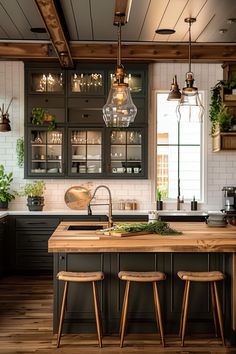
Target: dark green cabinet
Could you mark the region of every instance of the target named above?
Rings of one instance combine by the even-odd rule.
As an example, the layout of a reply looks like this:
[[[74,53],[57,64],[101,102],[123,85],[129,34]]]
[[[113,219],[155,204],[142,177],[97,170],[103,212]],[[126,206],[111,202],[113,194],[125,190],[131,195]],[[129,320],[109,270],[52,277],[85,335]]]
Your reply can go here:
[[[52,254],[48,253],[48,240],[55,229],[59,223],[59,218],[55,217],[50,217],[50,218],[42,216],[38,217],[30,216],[25,217],[16,217],[15,222],[15,267],[17,271],[43,271],[52,272],[53,259]]]
[[[230,298],[230,268],[226,266],[231,256],[226,254],[210,253],[115,253],[65,253],[54,254],[54,280],[55,284],[54,303],[54,332],[57,332],[58,321],[63,288],[63,283],[56,280],[55,276],[58,271],[94,271],[100,270],[104,272],[105,278],[99,285],[99,296],[101,303],[104,333],[115,333],[119,332],[119,326],[124,293],[125,282],[118,279],[118,273],[123,270],[144,271],[164,271],[168,277],[165,281],[158,283],[160,299],[165,330],[166,333],[178,333],[184,286],[184,282],[178,278],[177,273],[180,270],[207,271],[212,270],[220,270],[227,274],[228,280],[218,285],[225,323],[230,323],[230,302],[225,300]],[[154,307],[152,284],[148,283],[132,283],[130,290],[127,329],[127,333],[153,333],[157,332]],[[85,288],[76,284],[71,286],[69,294],[69,302],[66,310],[64,331],[73,333],[92,331],[96,332],[93,305],[89,283]],[[210,297],[210,289],[208,284],[202,283],[192,284],[188,317],[188,328],[192,333],[197,332],[206,333],[213,332],[213,324]]]
[[[25,178],[32,178],[147,178],[147,163],[148,139],[147,135],[148,113],[147,65],[141,64],[136,64],[126,70],[127,74],[126,80],[129,84],[134,102],[138,110],[134,123],[127,128],[113,130],[106,128],[104,123],[102,109],[106,102],[114,71],[113,65],[107,64],[89,65],[81,64],[73,70],[64,70],[51,64],[45,65],[32,62],[25,70],[26,91],[25,96],[26,108],[25,123],[25,131],[27,138],[25,153]],[[56,120],[56,130],[48,131],[49,126],[47,122],[37,125],[32,125],[32,110],[36,107],[41,107],[47,115],[54,115]],[[126,138],[122,141],[112,142],[115,135]]]
[[[6,218],[4,217],[2,218],[0,218],[0,276],[4,274],[4,269],[5,263],[4,265],[5,251],[5,246],[6,228]]]

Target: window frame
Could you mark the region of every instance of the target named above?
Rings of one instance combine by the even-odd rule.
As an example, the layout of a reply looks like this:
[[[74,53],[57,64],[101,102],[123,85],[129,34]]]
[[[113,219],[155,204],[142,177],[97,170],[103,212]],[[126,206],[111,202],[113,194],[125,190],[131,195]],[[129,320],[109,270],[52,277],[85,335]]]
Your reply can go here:
[[[205,107],[203,119],[201,130],[200,143],[200,199],[197,201],[200,203],[206,203],[207,201],[206,195],[207,177],[207,121],[206,116],[207,118],[207,111]],[[157,146],[158,148],[157,141],[157,117],[158,107],[157,109],[158,101],[158,94],[167,94],[168,96],[169,90],[153,90],[154,102],[154,107],[153,112],[154,116],[153,119],[154,123],[152,127],[154,132],[153,136],[154,148],[154,158],[155,162],[153,171],[151,171],[154,176],[153,190],[156,191],[157,187]],[[207,95],[206,90],[199,90],[201,97],[203,106],[206,107]],[[176,198],[165,198],[165,202],[170,203],[176,203]],[[191,199],[186,198],[185,201],[190,201]],[[156,201],[156,193],[154,193],[155,197],[155,203]],[[177,115],[176,118],[177,121]],[[197,123],[192,123],[195,124]]]

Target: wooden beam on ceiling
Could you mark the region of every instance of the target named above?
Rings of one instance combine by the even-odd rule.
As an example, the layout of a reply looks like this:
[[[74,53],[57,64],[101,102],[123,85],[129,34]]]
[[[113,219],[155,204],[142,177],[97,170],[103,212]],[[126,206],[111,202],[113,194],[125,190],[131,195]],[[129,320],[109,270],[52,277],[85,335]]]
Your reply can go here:
[[[130,11],[132,2],[132,0],[116,0],[115,5],[114,17],[113,24],[116,24],[120,22],[121,19],[121,24],[123,25],[128,22],[129,18]],[[121,14],[124,15],[120,18],[121,17],[117,14]]]
[[[35,2],[49,34],[54,48],[57,54],[59,60],[62,67],[73,67],[73,60],[71,55],[70,48],[65,35],[63,28],[61,24],[60,19],[53,0],[35,0]]]
[[[144,62],[148,63],[153,62],[188,62],[188,44],[127,44],[122,45],[122,62]],[[18,59],[37,59],[46,61],[51,60],[55,60],[57,57],[50,52],[51,44],[39,43],[13,43],[0,42],[0,58],[17,60]],[[117,44],[99,43],[74,43],[70,42],[70,50],[74,61],[107,62],[116,62],[117,58]],[[211,63],[236,62],[236,44],[227,45],[213,44],[194,44],[192,47],[192,62],[197,62],[202,63],[206,62]]]

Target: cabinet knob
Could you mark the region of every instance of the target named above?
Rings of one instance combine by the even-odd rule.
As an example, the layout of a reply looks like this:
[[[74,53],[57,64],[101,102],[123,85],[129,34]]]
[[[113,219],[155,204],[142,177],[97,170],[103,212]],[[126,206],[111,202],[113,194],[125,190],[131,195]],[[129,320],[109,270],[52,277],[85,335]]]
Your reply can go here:
[[[48,102],[48,99],[46,97],[45,102]]]
[[[82,114],[82,118],[87,118],[91,115],[88,114]]]
[[[59,256],[60,261],[61,260],[64,260],[66,258],[63,256]]]

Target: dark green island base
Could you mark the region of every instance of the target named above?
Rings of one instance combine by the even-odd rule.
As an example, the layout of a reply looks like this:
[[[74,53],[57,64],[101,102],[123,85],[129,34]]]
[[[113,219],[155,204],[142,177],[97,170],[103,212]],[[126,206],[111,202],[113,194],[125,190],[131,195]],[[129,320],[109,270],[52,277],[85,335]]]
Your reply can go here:
[[[117,275],[120,270],[147,271],[152,271],[156,270],[165,272],[167,276],[166,280],[158,284],[164,324],[165,333],[178,333],[179,322],[184,286],[184,282],[177,277],[177,271],[182,270],[202,271],[211,270],[222,270],[226,275],[226,280],[218,285],[223,312],[225,334],[230,343],[235,343],[236,334],[231,328],[231,281],[232,257],[230,253],[158,253],[54,253],[54,333],[57,333],[61,301],[64,283],[56,280],[56,274],[60,271],[104,271],[105,279],[98,285],[104,334],[118,333],[124,290],[124,282],[119,280]],[[63,329],[64,333],[96,332],[91,283],[86,284],[70,283],[69,287],[68,298]],[[128,312],[127,333],[153,333],[157,331],[154,309],[152,287],[150,283],[132,283],[130,293]],[[196,283],[191,286],[187,328],[187,333],[206,333],[214,337],[214,326],[212,316],[210,298],[210,289],[207,283]]]

